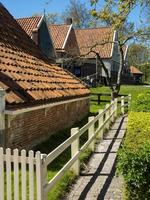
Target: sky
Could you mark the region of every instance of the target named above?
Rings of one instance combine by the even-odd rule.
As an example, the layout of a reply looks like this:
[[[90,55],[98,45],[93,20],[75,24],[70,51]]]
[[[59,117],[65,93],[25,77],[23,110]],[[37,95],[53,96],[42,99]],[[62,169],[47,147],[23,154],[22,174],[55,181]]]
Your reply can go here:
[[[67,6],[69,2],[69,0],[0,0],[0,1],[9,11],[15,18],[28,17],[32,16],[34,14],[43,14],[45,8],[46,13],[52,12],[56,12],[61,14],[65,9]],[[139,19],[139,17],[138,17],[140,14],[139,8],[136,8],[132,14],[131,14],[129,19],[134,22],[137,27],[140,24]],[[80,0],[85,3],[86,3],[87,7],[91,8],[90,5],[90,0]],[[98,4],[103,5],[103,0],[100,0]],[[48,4],[44,3],[46,2],[50,2]]]

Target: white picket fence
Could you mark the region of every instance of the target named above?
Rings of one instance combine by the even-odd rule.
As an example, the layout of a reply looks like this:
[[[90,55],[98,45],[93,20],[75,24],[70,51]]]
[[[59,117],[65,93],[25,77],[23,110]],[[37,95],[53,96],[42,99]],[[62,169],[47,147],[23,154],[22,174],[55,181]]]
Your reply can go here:
[[[73,170],[78,176],[80,171],[80,165],[79,156],[88,146],[94,152],[96,138],[103,138],[104,129],[109,128],[110,124],[117,118],[118,112],[124,114],[125,108],[130,106],[131,95],[128,96],[116,99],[109,104],[107,104],[104,110],[99,110],[99,115],[89,117],[87,124],[80,129],[77,127],[71,129],[71,135],[68,139],[55,149],[47,155],[38,152],[34,155],[34,151],[28,151],[22,150],[20,154],[17,149],[12,151],[8,149],[4,152],[3,148],[0,148],[0,200],[21,200],[19,199],[26,200],[47,200],[48,193],[55,185],[65,173],[69,169]],[[66,150],[71,145],[71,158],[55,176],[50,180],[48,180],[47,175],[47,168],[49,164],[59,156],[62,152]],[[88,139],[83,146],[79,146],[80,141],[80,137],[88,130]],[[118,101],[121,101],[121,105],[118,104]],[[127,103],[124,102],[127,101]],[[97,124],[97,126],[94,125]]]

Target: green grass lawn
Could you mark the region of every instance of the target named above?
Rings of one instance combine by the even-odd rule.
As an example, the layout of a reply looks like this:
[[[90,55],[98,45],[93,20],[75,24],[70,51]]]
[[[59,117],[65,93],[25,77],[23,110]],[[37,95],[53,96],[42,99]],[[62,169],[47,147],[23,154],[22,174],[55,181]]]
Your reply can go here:
[[[150,92],[150,88],[141,86],[132,86],[125,85],[121,86],[121,89],[119,94],[126,95],[131,94],[132,96],[132,100],[136,99],[137,95],[141,93],[145,93]],[[90,108],[90,112],[94,113],[98,112],[99,109],[103,109],[106,104],[105,102],[100,103],[100,105],[97,105],[97,102],[91,102]],[[111,93],[111,92],[109,88],[110,87],[99,87],[95,88],[91,88],[91,92],[94,93]],[[102,97],[102,99],[111,99],[108,97]]]

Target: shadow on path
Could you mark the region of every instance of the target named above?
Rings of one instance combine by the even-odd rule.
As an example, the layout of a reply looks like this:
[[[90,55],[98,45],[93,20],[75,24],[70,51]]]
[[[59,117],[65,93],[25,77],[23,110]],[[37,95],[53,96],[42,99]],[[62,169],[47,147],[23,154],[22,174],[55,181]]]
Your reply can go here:
[[[123,124],[125,118],[124,116],[121,120],[119,125],[114,136],[114,137],[109,145],[107,150],[101,162],[96,171],[93,175],[92,177],[81,193],[78,199],[81,200],[85,199],[89,191],[92,187],[96,180],[100,175],[100,173],[102,170],[104,166],[106,161],[107,161],[108,157],[111,152],[112,147],[115,142]],[[100,193],[97,198],[99,200],[105,199],[104,198],[107,192],[113,178],[115,174],[115,169],[116,159],[115,159],[110,173],[109,174],[104,184],[102,189],[101,189]],[[86,176],[86,174],[83,175]],[[88,177],[88,174],[87,175]]]

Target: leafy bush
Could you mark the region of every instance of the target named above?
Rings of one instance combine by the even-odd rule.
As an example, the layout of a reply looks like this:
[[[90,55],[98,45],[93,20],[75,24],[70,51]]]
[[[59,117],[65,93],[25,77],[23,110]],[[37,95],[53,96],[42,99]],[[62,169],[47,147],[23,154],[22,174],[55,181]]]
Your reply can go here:
[[[140,112],[141,111],[146,112],[150,112],[150,93],[141,93],[141,95],[140,93],[134,101],[133,100],[132,107],[132,111]]]
[[[138,67],[144,74],[143,78],[144,80],[145,81],[150,83],[150,62],[146,63],[145,63],[141,65]]]
[[[131,199],[136,200],[149,199],[150,195],[150,114],[148,113],[141,112],[137,113],[132,111],[129,115],[129,119],[127,129],[126,137],[125,137],[122,149],[119,151],[118,158],[117,169],[119,173],[123,175],[125,183],[126,190],[125,191],[126,199],[133,200]]]

